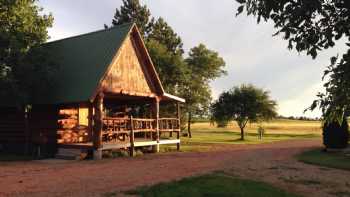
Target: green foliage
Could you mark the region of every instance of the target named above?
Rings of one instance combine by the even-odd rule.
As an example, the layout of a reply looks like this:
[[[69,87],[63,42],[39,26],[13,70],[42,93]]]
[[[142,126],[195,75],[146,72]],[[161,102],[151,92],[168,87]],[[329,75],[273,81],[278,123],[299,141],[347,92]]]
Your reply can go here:
[[[186,70],[186,66],[181,55],[177,54],[173,54],[172,52],[168,50],[166,46],[153,39],[149,39],[146,43],[149,53],[155,66],[164,87],[167,92],[174,94],[179,94],[183,85],[185,80]]]
[[[5,99],[7,98],[11,98],[11,105],[14,102],[19,105],[24,104],[28,98],[32,97],[32,92],[46,87],[45,81],[49,81],[50,76],[46,74],[51,72],[52,68],[51,66],[45,67],[37,63],[44,60],[44,56],[37,52],[40,49],[32,50],[35,48],[39,48],[39,45],[45,42],[48,38],[47,28],[52,27],[53,17],[50,15],[40,15],[42,8],[38,7],[35,0],[0,0],[0,86],[0,97]]]
[[[210,196],[221,196],[250,197],[262,196],[277,197],[293,197],[296,195],[289,194],[281,190],[264,183],[248,180],[240,179],[226,174],[216,173],[209,175],[202,175],[202,176],[186,178],[181,180],[168,183],[163,183],[159,184],[149,187],[143,187],[136,190],[127,192],[129,194],[134,194],[147,197],[148,196],[163,196],[174,197],[191,196],[195,197]]]
[[[252,85],[242,85],[239,87],[235,87],[228,91],[224,92],[220,95],[218,100],[212,104],[211,110],[212,114],[212,119],[217,122],[227,121],[235,120],[240,128],[241,130],[241,139],[244,140],[244,129],[248,122],[257,122],[265,120],[269,120],[277,116],[276,109],[277,105],[275,101],[270,99],[269,92],[263,90],[255,87]]]
[[[220,57],[218,53],[209,49],[203,44],[199,44],[198,46],[192,48],[189,53],[189,57],[185,59],[188,67],[188,73],[189,77],[186,82],[184,88],[183,96],[186,100],[186,109],[188,113],[188,128],[189,136],[191,137],[190,127],[192,115],[205,115],[205,112],[208,112],[209,107],[211,100],[211,90],[209,84],[210,81],[226,73],[223,69],[225,67],[225,63],[222,57]]]
[[[337,63],[337,58],[331,58],[331,65],[327,68],[325,72],[324,77],[328,76],[329,80],[324,85],[327,93],[318,93],[318,98],[320,99],[314,101],[310,108],[313,111],[317,106],[322,110],[325,121],[328,122],[336,121],[340,122],[344,119],[350,115],[350,61],[350,50],[348,50],[347,54],[344,54],[342,59]]]
[[[147,37],[148,39],[152,39],[157,41],[166,47],[168,51],[173,53],[174,54],[182,55],[184,53],[182,40],[166,22],[162,17],[160,17],[154,22],[155,19],[153,17],[150,23],[150,28],[151,30]]]
[[[337,121],[329,122],[324,123],[323,130],[323,142],[327,149],[328,148],[346,148],[348,144],[349,136],[349,127],[346,119],[344,120],[343,120],[341,124]]]
[[[123,0],[123,5],[119,8],[121,9],[116,9],[116,11],[114,17],[112,21],[112,25],[118,25],[126,23],[135,22],[140,30],[140,31],[142,35],[146,35],[149,30],[150,16],[151,15],[149,10],[146,5],[142,6],[141,5],[139,1],[140,0]],[[105,27],[109,27],[106,24]]]
[[[240,5],[237,11],[237,15],[243,12],[245,7],[247,14],[257,17],[258,24],[262,19],[266,21],[271,20],[273,21],[277,30],[276,35],[282,34],[284,39],[289,41],[288,48],[291,49],[295,48],[298,52],[306,52],[306,54],[316,58],[319,51],[335,46],[337,40],[343,39],[347,41],[346,45],[350,47],[350,14],[350,2],[347,0],[304,0],[298,1],[276,0],[236,0]],[[350,48],[337,63],[337,57],[331,57],[331,64],[325,72],[325,76],[329,76],[329,80],[324,85],[326,92],[325,94],[321,93],[318,94],[319,99],[311,105],[310,109],[313,110],[318,107],[322,109],[324,118],[330,121],[337,120],[342,121],[350,107],[350,98],[349,94],[350,86],[349,80],[350,76]]]

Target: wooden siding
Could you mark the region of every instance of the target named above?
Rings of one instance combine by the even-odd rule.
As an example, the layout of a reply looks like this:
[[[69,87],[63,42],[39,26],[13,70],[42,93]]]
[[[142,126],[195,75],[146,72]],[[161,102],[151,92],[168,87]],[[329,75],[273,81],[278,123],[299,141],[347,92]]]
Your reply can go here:
[[[0,111],[0,148],[4,150],[4,151],[24,153],[25,151],[25,144],[27,140],[28,142],[28,137],[26,132],[25,119],[24,111],[16,108],[2,108]]]
[[[49,157],[54,156],[57,150],[57,140],[58,118],[58,107],[51,105],[44,105],[42,106],[33,106],[32,110],[30,111],[28,120],[33,146],[32,148],[36,155],[38,155],[38,147],[40,147],[40,156]]]
[[[115,93],[119,93],[131,95],[148,95],[154,92],[150,85],[149,77],[147,77],[147,72],[142,62],[139,57],[138,52],[133,43],[134,42],[131,36],[128,36],[121,47],[115,62],[114,63],[107,74],[102,83],[102,87],[104,91],[109,92]]]

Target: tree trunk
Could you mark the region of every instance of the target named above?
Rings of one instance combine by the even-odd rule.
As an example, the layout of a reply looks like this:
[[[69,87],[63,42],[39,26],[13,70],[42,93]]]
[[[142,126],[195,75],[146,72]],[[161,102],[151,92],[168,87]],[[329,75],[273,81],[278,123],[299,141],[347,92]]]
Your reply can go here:
[[[242,127],[240,127],[241,135],[241,140],[244,140],[244,128]]]
[[[191,129],[191,123],[192,115],[190,110],[188,113],[188,137],[191,138],[192,138]]]

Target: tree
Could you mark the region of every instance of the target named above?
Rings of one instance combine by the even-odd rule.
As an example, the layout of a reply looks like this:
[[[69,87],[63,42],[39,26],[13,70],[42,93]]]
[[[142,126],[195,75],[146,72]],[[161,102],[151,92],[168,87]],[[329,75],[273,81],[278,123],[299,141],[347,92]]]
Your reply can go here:
[[[198,46],[191,49],[190,48],[189,57],[185,59],[188,69],[188,77],[184,89],[183,95],[186,100],[186,109],[188,116],[188,129],[189,137],[191,137],[191,124],[192,118],[194,114],[199,114],[208,111],[209,105],[211,101],[211,92],[209,84],[210,81],[227,73],[222,69],[226,66],[223,58],[221,58],[217,52],[207,49],[205,45],[199,44]]]
[[[291,49],[295,48],[298,52],[306,52],[306,54],[316,58],[319,51],[335,46],[337,40],[344,38],[347,42],[347,46],[350,47],[350,14],[350,2],[347,0],[236,0],[239,4],[237,15],[243,12],[245,8],[248,15],[256,16],[258,24],[262,19],[265,21],[272,20],[277,30],[276,35],[282,34],[284,39],[289,41],[288,48]],[[349,90],[350,88],[348,80],[350,77],[350,48],[339,61],[337,57],[331,57],[331,64],[325,72],[325,76],[329,76],[329,80],[323,85],[326,89],[326,94],[318,93],[319,99],[314,102],[310,108],[312,110],[318,107],[322,109],[324,118],[331,122],[336,119],[341,122],[345,113],[349,108],[350,102]]]
[[[186,80],[187,67],[181,54],[174,54],[173,51],[169,51],[167,47],[154,39],[149,39],[146,43],[147,48],[158,73],[164,87],[165,91],[166,91],[172,94],[176,94],[180,95],[182,91],[182,87],[183,87]]]
[[[348,123],[346,119],[344,119],[341,124],[337,121],[331,122],[325,122],[323,126],[323,144],[324,144],[326,148],[337,148],[337,149],[341,148],[345,148],[348,146],[349,132],[349,128]]]
[[[154,22],[154,18],[153,17],[150,23],[150,32],[147,38],[155,40],[167,47],[168,51],[173,52],[171,53],[181,55],[184,53],[182,40],[166,22],[162,17],[158,18],[156,22]]]
[[[150,11],[145,4],[143,7],[138,0],[123,0],[123,5],[118,9],[117,7],[114,17],[112,21],[113,26],[122,24],[126,23],[135,22],[137,25],[142,35],[144,36],[148,33],[149,29],[150,21]],[[106,24],[105,27],[109,27]]]
[[[38,51],[40,45],[48,39],[48,35],[47,28],[52,27],[53,17],[50,15],[40,15],[42,9],[36,5],[36,0],[0,0],[0,84],[0,97],[4,100],[20,105],[25,104],[32,95],[30,93],[48,85],[42,82],[37,84],[37,79],[35,74],[42,73],[41,78],[47,79],[49,81],[50,76],[46,75],[52,68],[49,66],[38,66],[38,64],[43,58]],[[29,60],[33,60],[36,59],[36,63]],[[26,88],[30,85],[30,89]]]
[[[257,122],[271,119],[277,116],[276,109],[277,105],[275,101],[270,99],[269,92],[265,91],[262,89],[257,88],[252,85],[242,85],[239,87],[235,87],[228,91],[223,93],[219,96],[218,100],[213,103],[211,107],[212,119],[213,120],[220,123],[224,122],[228,122],[233,120],[237,122],[241,132],[241,140],[244,140],[244,129],[248,122]]]

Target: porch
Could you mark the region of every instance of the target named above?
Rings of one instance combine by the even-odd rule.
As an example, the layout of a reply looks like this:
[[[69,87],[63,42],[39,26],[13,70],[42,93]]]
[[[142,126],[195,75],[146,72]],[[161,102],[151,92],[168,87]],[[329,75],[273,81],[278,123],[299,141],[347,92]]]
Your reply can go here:
[[[81,111],[82,103],[79,108],[69,107],[61,108],[59,114],[63,118],[59,120],[58,142],[59,148],[69,149],[92,150],[94,159],[102,159],[102,150],[125,149],[129,150],[130,157],[134,155],[135,148],[140,147],[152,147],[153,152],[159,152],[160,145],[169,144],[176,144],[178,151],[180,148],[180,100],[178,101],[173,98],[167,97],[121,96],[99,94],[95,102],[85,107],[85,113]],[[160,102],[167,107],[167,113],[160,119]],[[86,117],[86,125],[83,124],[82,117]],[[169,111],[169,107],[173,109]]]

